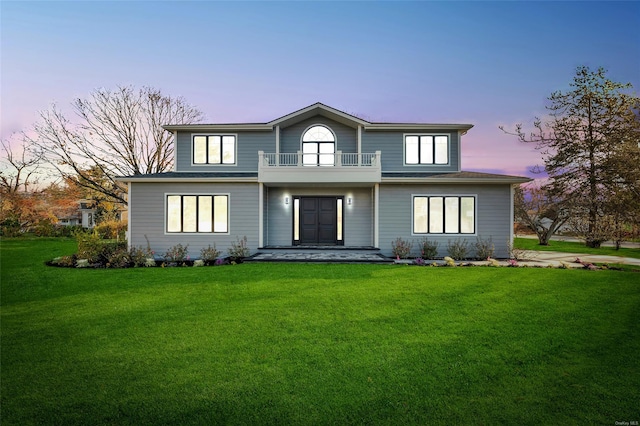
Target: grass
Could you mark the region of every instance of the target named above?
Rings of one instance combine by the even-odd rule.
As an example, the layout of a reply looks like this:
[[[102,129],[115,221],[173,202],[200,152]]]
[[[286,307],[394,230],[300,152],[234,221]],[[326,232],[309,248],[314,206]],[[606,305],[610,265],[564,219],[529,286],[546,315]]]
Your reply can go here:
[[[591,254],[636,258],[640,259],[640,249],[623,248],[616,250],[612,247],[588,248],[584,243],[551,240],[548,246],[539,245],[538,240],[529,238],[514,238],[514,247],[518,249],[529,250],[550,251]]]
[[[45,260],[74,251],[73,240],[4,240],[1,249],[1,418],[4,425],[47,424],[384,424],[603,424],[640,419],[640,320],[640,275],[631,272],[512,268],[439,268],[380,265],[247,264],[223,267],[109,270],[58,269],[43,266]]]

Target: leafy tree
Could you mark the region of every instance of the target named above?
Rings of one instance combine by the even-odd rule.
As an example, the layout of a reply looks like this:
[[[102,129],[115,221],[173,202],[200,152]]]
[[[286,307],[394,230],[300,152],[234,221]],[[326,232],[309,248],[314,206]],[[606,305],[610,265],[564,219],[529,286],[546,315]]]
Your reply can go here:
[[[637,194],[640,183],[637,172],[638,166],[629,163],[629,158],[639,158],[640,122],[637,115],[640,110],[640,98],[630,93],[631,84],[618,83],[608,79],[603,68],[593,71],[582,65],[577,69],[569,90],[553,92],[548,99],[550,104],[547,108],[549,116],[546,121],[536,118],[534,124],[535,130],[528,135],[524,133],[521,123],[517,125],[514,134],[523,142],[534,143],[544,156],[545,170],[550,178],[548,189],[550,195],[565,200],[571,213],[571,222],[584,224],[579,230],[589,247],[599,247],[601,243],[611,237],[609,222],[617,198],[623,191]],[[628,208],[637,208],[637,203]],[[636,170],[630,173],[629,168]]]
[[[517,186],[514,195],[514,212],[516,220],[526,225],[536,233],[540,245],[548,245],[550,238],[569,220],[569,215],[564,200],[553,195],[546,186],[534,183]]]
[[[49,110],[41,113],[41,121],[33,127],[37,136],[29,139],[39,150],[46,161],[57,169],[63,178],[74,178],[78,185],[105,195],[113,201],[126,204],[126,190],[114,178],[118,176],[158,173],[171,169],[173,163],[174,147],[173,135],[163,129],[161,125],[175,123],[187,124],[201,121],[202,113],[183,99],[163,95],[159,90],[147,87],[136,90],[131,87],[119,87],[115,90],[97,89],[86,99],[77,99],[71,104],[79,122],[74,124],[55,105]]]

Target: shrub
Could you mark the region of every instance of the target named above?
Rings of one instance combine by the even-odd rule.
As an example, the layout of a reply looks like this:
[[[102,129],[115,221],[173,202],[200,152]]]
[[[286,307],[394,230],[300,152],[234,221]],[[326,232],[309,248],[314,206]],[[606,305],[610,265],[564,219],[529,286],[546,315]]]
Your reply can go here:
[[[204,260],[200,259],[196,260],[195,260],[193,264],[194,267],[201,267],[205,265],[205,264]]]
[[[426,238],[420,241],[420,248],[422,257],[426,259],[433,259],[437,257],[438,251],[439,243],[435,241],[431,241]]]
[[[492,241],[492,239],[490,236],[487,240],[483,240],[481,236],[477,236],[474,245],[476,253],[476,258],[481,260],[486,259],[493,257],[495,251],[495,247]]]
[[[449,240],[447,247],[448,253],[450,257],[456,260],[461,260],[467,258],[468,250],[468,242],[465,240],[456,240],[452,242]]]
[[[396,258],[403,259],[407,258],[410,254],[413,246],[413,242],[406,241],[399,237],[391,243],[392,245],[392,253]]]
[[[116,249],[108,253],[105,266],[108,268],[125,268],[131,266],[131,257],[128,250],[123,247],[117,247]]]
[[[94,231],[98,233],[102,239],[125,239],[125,235],[127,228],[127,222],[118,220],[105,220],[99,224],[94,227]]]
[[[103,260],[105,254],[105,246],[102,240],[98,234],[94,232],[85,232],[81,231],[75,233],[74,236],[77,242],[78,248],[77,255],[79,258],[86,259],[91,263],[97,263]]]
[[[210,244],[207,248],[202,248],[200,254],[201,254],[201,258],[205,263],[209,264],[215,261],[220,255],[221,254],[219,250],[217,250],[215,245],[214,243],[213,248]]]
[[[171,262],[181,262],[187,259],[188,251],[188,243],[185,247],[180,244],[174,246],[169,248],[164,255],[164,260]]]
[[[238,236],[235,242],[231,242],[231,246],[228,250],[229,256],[235,258],[241,258],[249,256],[250,252],[249,248],[247,246],[247,238],[245,235],[241,240]]]
[[[154,253],[148,248],[136,247],[132,247],[130,251],[130,257],[131,261],[135,267],[145,266],[149,258],[153,260],[155,266]]]
[[[0,235],[7,237],[17,237],[21,232],[21,227],[20,223],[17,219],[13,218],[9,218],[0,222]]]

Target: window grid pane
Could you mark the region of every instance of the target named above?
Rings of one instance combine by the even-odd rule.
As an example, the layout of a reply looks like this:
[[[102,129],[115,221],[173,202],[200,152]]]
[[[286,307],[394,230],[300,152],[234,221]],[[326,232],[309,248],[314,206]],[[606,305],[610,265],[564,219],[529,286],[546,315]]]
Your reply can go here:
[[[459,233],[459,197],[445,197],[445,233]]]
[[[420,136],[420,164],[433,164],[433,136]]]
[[[448,138],[445,136],[435,136],[435,164],[448,164]]]
[[[444,217],[444,202],[443,197],[429,197],[429,233],[443,233]]]
[[[224,233],[228,232],[228,196],[214,196],[214,232]]]
[[[460,233],[466,233],[471,234],[475,232],[474,226],[475,208],[475,201],[474,197],[461,197],[461,218]]]
[[[223,136],[222,141],[222,162],[225,164],[231,164],[235,163],[235,137],[231,136]]]
[[[414,197],[414,233],[428,233],[428,197]]]
[[[209,136],[209,164],[219,164],[221,161],[221,136]]]
[[[182,217],[181,213],[182,209],[181,204],[181,196],[167,196],[167,232],[181,232],[181,225]]]
[[[212,219],[213,215],[212,204],[212,196],[198,196],[198,232],[212,232]]]
[[[194,139],[193,148],[194,152],[193,156],[193,160],[195,164],[206,164],[207,160],[207,138],[203,136],[195,136]]]
[[[418,136],[407,136],[405,146],[405,164],[418,164],[419,157],[419,153]]]

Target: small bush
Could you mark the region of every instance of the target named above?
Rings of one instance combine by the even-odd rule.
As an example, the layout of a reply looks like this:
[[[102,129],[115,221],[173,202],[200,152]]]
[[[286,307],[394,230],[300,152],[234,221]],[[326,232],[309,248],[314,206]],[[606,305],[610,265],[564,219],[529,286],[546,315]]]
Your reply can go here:
[[[494,256],[495,248],[491,236],[487,240],[483,240],[481,236],[477,236],[476,241],[474,245],[476,253],[476,258],[482,260],[490,258]]]
[[[213,248],[210,244],[207,248],[202,248],[200,253],[201,257],[201,260],[208,264],[215,262],[215,261],[220,255],[221,254],[219,250],[217,250],[215,245],[214,243]]]
[[[437,257],[438,251],[439,243],[435,241],[431,241],[426,238],[420,241],[420,248],[423,259],[433,259]]]
[[[182,262],[187,259],[188,253],[188,243],[185,247],[180,244],[170,247],[164,255],[164,259],[169,262]]]
[[[129,254],[130,254],[131,261],[135,267],[145,266],[149,258],[153,259],[154,253],[148,248],[136,247],[132,247]],[[154,263],[155,265],[155,260]]]
[[[0,222],[0,235],[7,237],[18,237],[21,233],[21,224],[17,219],[13,218],[9,218]]]
[[[98,233],[102,239],[125,239],[125,235],[127,228],[127,222],[118,220],[105,220],[99,224],[94,227],[94,231]]]
[[[396,240],[392,242],[392,251],[393,255],[397,258],[403,259],[407,258],[410,254],[413,246],[413,242],[406,241],[401,238],[397,238]]]
[[[195,260],[193,264],[194,267],[201,267],[205,265],[205,264],[204,260],[200,259],[196,260]]]
[[[462,260],[467,258],[468,254],[468,242],[465,240],[457,240],[453,241],[449,240],[448,243],[447,248],[449,256],[455,260]]]
[[[100,236],[94,232],[85,232],[81,231],[75,233],[74,236],[77,242],[78,248],[77,255],[79,258],[86,259],[91,263],[97,263],[103,261],[105,257],[105,246]]]
[[[131,266],[131,257],[129,251],[123,247],[119,247],[114,250],[108,253],[105,266],[108,268],[125,268]]]
[[[249,248],[247,246],[247,237],[245,236],[241,239],[237,236],[236,242],[232,242],[231,246],[228,250],[229,256],[237,259],[249,256],[250,252]]]

